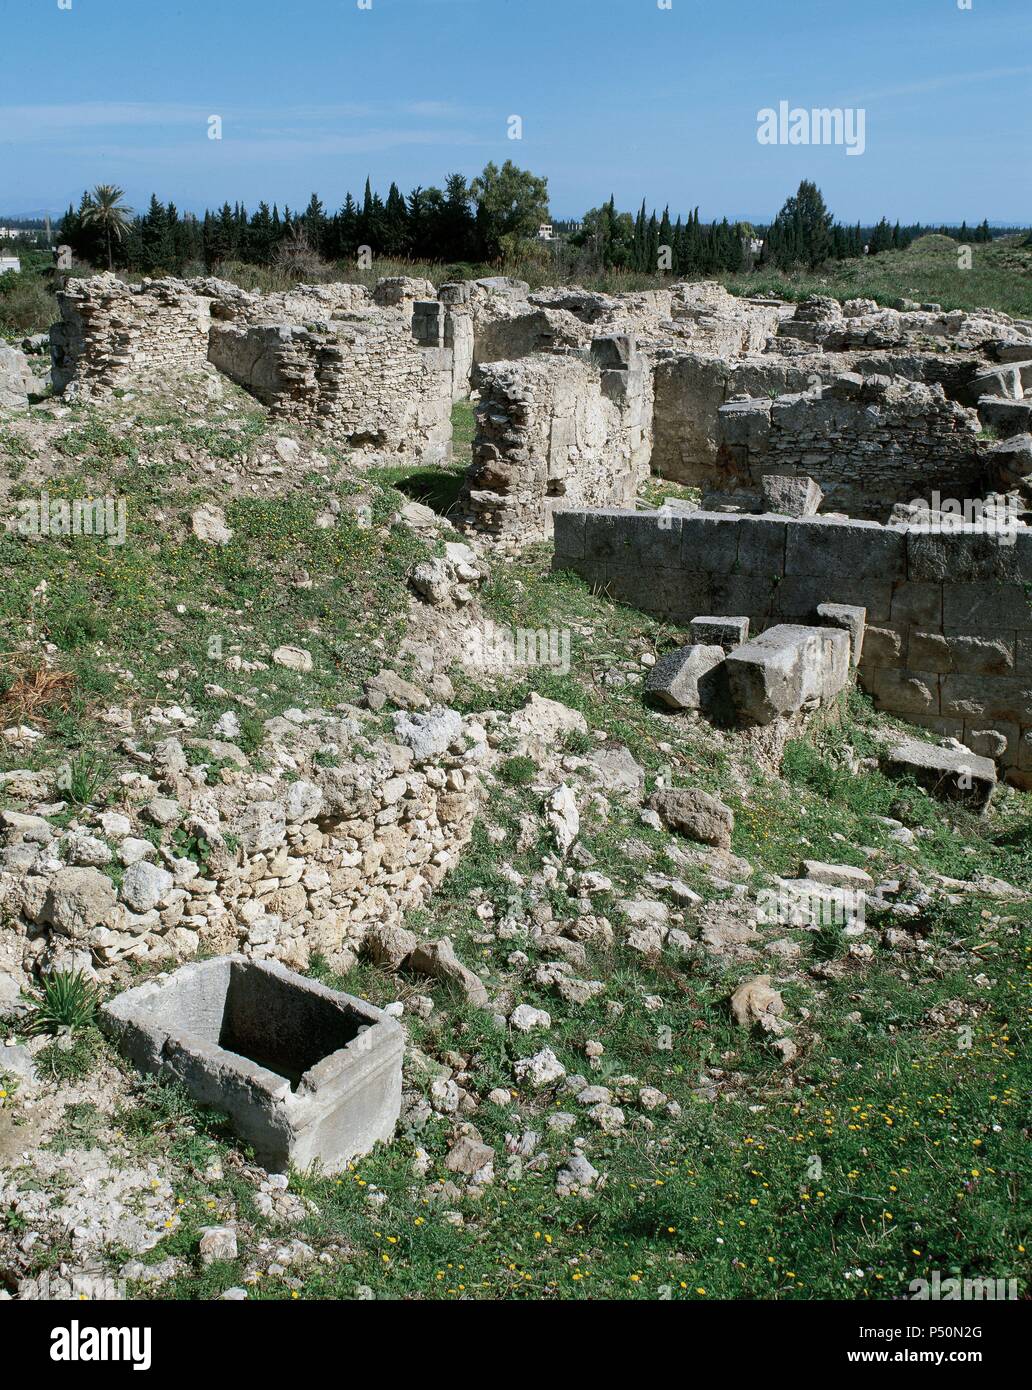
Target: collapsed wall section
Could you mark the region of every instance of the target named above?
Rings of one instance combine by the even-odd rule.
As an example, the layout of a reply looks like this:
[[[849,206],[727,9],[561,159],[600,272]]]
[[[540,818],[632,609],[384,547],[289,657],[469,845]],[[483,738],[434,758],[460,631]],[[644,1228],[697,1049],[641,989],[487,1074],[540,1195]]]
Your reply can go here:
[[[613,597],[683,627],[702,614],[748,616],[755,631],[783,622],[810,623],[817,619],[817,606],[828,602],[865,607],[868,622],[858,675],[880,709],[962,741],[976,752],[997,759],[1013,782],[1032,790],[1032,529],[1019,526],[995,535],[976,522],[939,535],[917,527],[885,527],[869,521],[813,517],[794,520],[771,516],[597,510],[564,512],[555,516],[555,569],[572,569]]]
[[[840,303],[831,296],[813,295],[801,302],[792,314],[782,320],[778,333],[781,347],[790,352],[795,343],[808,351],[814,346],[830,352],[870,349],[914,349],[939,352],[974,350],[993,352],[999,344],[1032,346],[1032,328],[1027,321],[1015,320],[1003,312],[986,308],[946,311],[936,304],[905,303],[901,309],[880,307],[873,299],[857,298]]]
[[[765,351],[791,309],[779,302],[733,296],[719,281],[682,282],[674,288],[671,298],[671,326],[676,337],[693,350],[725,357],[747,356]]]
[[[523,361],[493,364],[479,369],[477,376],[481,397],[477,409],[473,461],[461,496],[468,525],[490,537],[522,541],[547,537],[553,512],[571,507],[630,504],[648,471],[652,409],[651,374],[629,337],[596,339],[589,353],[542,355]]]
[[[743,486],[759,488],[765,475],[811,476],[824,492],[828,509],[867,519],[885,520],[894,504],[927,497],[932,490],[960,499],[981,496],[984,470],[977,413],[947,398],[942,388],[898,378],[841,373],[820,391],[729,402],[717,411],[721,461],[727,473]]]
[[[396,743],[338,714],[307,710],[300,722],[278,717],[265,722],[264,771],[235,770],[230,780],[199,787],[186,775],[187,757],[178,739],[161,740],[154,748],[152,769],[177,806],[179,823],[210,846],[204,871],[176,850],[172,825],[141,862],[138,855],[117,886],[79,852],[85,830],[52,826],[43,818],[0,811],[0,970],[28,976],[51,969],[112,969],[130,960],[155,965],[232,951],[305,969],[316,951],[347,969],[373,928],[400,928],[406,913],[423,905],[468,844],[481,793],[482,743],[467,753],[467,724],[457,712],[435,708],[427,714],[400,714],[394,719]],[[119,838],[150,835],[146,802],[128,799]],[[320,766],[320,751],[335,746],[340,756],[335,766]]]

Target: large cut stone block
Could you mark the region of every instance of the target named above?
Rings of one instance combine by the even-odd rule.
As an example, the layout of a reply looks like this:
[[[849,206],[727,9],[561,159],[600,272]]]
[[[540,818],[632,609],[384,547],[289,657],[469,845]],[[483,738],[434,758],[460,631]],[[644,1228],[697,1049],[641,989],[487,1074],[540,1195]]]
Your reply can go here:
[[[582,560],[586,559],[586,516],[584,512],[572,511],[554,512],[552,518],[554,533],[554,552],[553,569],[562,569],[568,561]]]
[[[679,563],[681,544],[682,515],[668,511],[651,511],[631,514],[623,513],[622,534],[632,563],[636,563],[648,568],[659,566],[673,566]]]
[[[27,359],[23,352],[9,344],[0,342],[0,408],[14,408],[27,406],[29,391],[35,389],[37,385]]]
[[[906,578],[905,536],[901,531],[881,526],[874,522],[856,521],[845,522],[816,517],[798,519],[788,526],[785,575],[831,576],[844,573],[855,580],[861,577],[884,581]]]
[[[766,511],[789,517],[803,517],[817,514],[823,498],[823,492],[814,480],[808,476],[786,476],[770,474],[763,477],[761,481],[764,507]]]
[[[978,401],[978,414],[981,422],[985,428],[994,430],[1002,439],[1032,431],[1032,401],[1024,400],[1012,400],[991,396],[983,396]]]
[[[723,670],[725,652],[722,646],[693,644],[664,655],[651,670],[646,681],[646,691],[670,708],[697,710],[714,708],[726,699],[726,676]]]
[[[102,1009],[102,1024],[124,1054],[143,1071],[162,1074],[181,1083],[197,1101],[227,1112],[238,1135],[252,1146],[260,1162],[272,1171],[316,1165],[332,1173],[392,1136],[400,1111],[404,1032],[392,1018],[362,1000],[327,988],[278,964],[232,955],[195,963],[117,996]]]
[[[1027,543],[1013,525],[993,532],[988,521],[984,524],[964,524],[937,534],[911,527],[907,532],[907,570],[909,581],[930,581],[1006,583],[1032,577],[1032,558],[1027,551]]]
[[[773,595],[776,615],[783,621],[809,624],[819,605],[826,602],[865,608],[868,623],[888,622],[893,594],[892,584],[868,578],[856,580],[844,574],[820,577],[804,576],[787,576],[774,588]]]
[[[1023,395],[1022,376],[1019,364],[1008,364],[977,376],[966,386],[964,394],[966,402],[974,404],[983,396],[1016,401],[1021,399]]]
[[[641,514],[629,509],[598,510],[584,510],[584,552],[587,559],[612,559],[627,560],[633,553],[630,528],[638,525]],[[673,528],[680,524],[680,517],[671,517]]]
[[[748,575],[781,577],[785,572],[785,558],[786,536],[789,530],[789,523],[776,517],[758,516],[738,517],[739,543],[737,567],[740,572]]]
[[[847,632],[850,638],[851,664],[857,667],[862,657],[867,618],[866,607],[833,603],[822,603],[817,606],[817,616],[819,621],[825,625],[842,629]]]
[[[943,586],[943,627],[972,633],[990,629],[1016,629],[1020,632],[1032,632],[1032,586],[1015,582],[1010,584],[986,582],[946,582]]]
[[[988,449],[987,456],[990,484],[1005,491],[1012,487],[1029,486],[1032,479],[1032,434],[1022,433],[997,442]]]
[[[771,628],[733,652],[726,659],[730,695],[737,714],[743,722],[765,724],[777,717],[828,701],[846,686],[850,677],[850,638],[846,631],[835,628],[815,628],[786,624]]]
[[[914,739],[907,739],[892,748],[881,759],[882,768],[888,775],[912,777],[934,795],[943,799],[960,802],[978,810],[985,809],[991,798],[997,781],[995,765],[992,760],[969,751],[944,748]]]
[[[690,627],[692,635],[696,642],[703,645],[718,645],[726,651],[730,651],[748,640],[749,628],[749,618],[744,616],[740,617],[728,617],[705,615],[699,615],[691,620]]]
[[[942,677],[941,713],[963,718],[985,718],[991,721],[1001,720],[1022,725],[1032,721],[1032,676],[1014,677],[998,677],[963,674],[953,674]]]
[[[688,570],[724,574],[731,574],[737,568],[740,521],[736,516],[697,512],[681,518],[681,563]]]
[[[864,667],[864,679],[866,688],[870,689],[879,707],[912,719],[921,716],[937,716],[940,712],[940,677],[938,673],[889,668],[871,669]]]

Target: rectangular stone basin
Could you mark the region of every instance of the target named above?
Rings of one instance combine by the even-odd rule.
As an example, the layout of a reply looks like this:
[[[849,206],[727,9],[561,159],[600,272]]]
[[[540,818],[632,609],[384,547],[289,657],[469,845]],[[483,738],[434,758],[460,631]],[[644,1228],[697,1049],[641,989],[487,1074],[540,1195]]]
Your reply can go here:
[[[271,1171],[317,1167],[332,1173],[393,1135],[400,1109],[404,1032],[398,1024],[380,1010],[355,997],[332,990],[274,962],[257,962],[237,954],[185,965],[168,976],[122,993],[102,1009],[102,1024],[122,1053],[141,1070],[181,1082],[196,1100],[228,1113],[237,1135],[253,1148],[257,1160]]]

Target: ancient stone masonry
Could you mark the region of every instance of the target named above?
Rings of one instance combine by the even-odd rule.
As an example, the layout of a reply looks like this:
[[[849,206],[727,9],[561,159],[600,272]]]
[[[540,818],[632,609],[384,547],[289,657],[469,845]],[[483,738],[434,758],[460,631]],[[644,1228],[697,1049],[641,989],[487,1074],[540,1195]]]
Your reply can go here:
[[[672,293],[671,316],[676,338],[691,340],[684,345],[700,351],[724,357],[746,356],[765,351],[790,309],[776,300],[736,298],[717,282],[680,283]]]
[[[867,624],[859,669],[860,681],[881,708],[944,735],[955,736],[976,753],[994,758],[1014,784],[1032,789],[1032,530],[1016,523],[1009,533],[993,534],[980,524],[962,524],[942,535],[921,524],[884,526],[868,521],[812,517],[798,519],[688,512],[566,511],[555,516],[555,567],[572,569],[617,599],[685,627],[698,615],[741,614],[760,632],[778,623],[810,623],[821,620],[818,607],[829,603],[865,608]]]
[[[452,399],[468,394],[472,346],[471,317],[438,301],[431,282],[409,277],[382,278],[373,290],[347,283],[305,286],[262,297],[210,276],[189,281],[166,279],[129,287],[112,274],[73,281],[59,297],[62,319],[51,331],[55,389],[102,393],[147,377],[210,370],[209,363],[252,392],[279,417],[320,428],[353,449],[439,461],[450,455]]]
[[[522,541],[549,536],[552,513],[571,506],[629,504],[647,473],[652,403],[651,379],[631,338],[597,338],[588,354],[550,354],[519,363],[497,363],[477,370],[481,399],[477,409],[478,428],[473,463],[461,498],[472,527],[495,537]]]
[[[444,310],[437,300],[421,305],[343,320],[337,318],[303,327],[280,324],[215,324],[210,335],[209,359],[220,371],[255,394],[277,417],[319,428],[351,448],[439,461],[450,455],[452,387],[451,356],[444,344]]]
[[[286,292],[261,296],[212,277],[124,284],[111,274],[71,282],[60,298],[62,319],[53,331],[54,387],[101,393],[146,377],[217,368],[250,391],[280,418],[323,430],[360,458],[407,457],[434,463],[450,456],[450,405],[488,384],[496,409],[483,413],[467,493],[468,515],[485,534],[515,539],[522,531],[516,518],[535,496],[567,500],[532,504],[527,539],[547,534],[546,515],[558,505],[621,503],[631,496],[625,475],[648,466],[659,476],[706,487],[714,505],[755,510],[764,475],[811,475],[827,495],[827,508],[883,520],[894,503],[938,491],[963,498],[982,492],[985,446],[977,441],[978,425],[1005,440],[1032,430],[1032,325],[991,311],[945,313],[935,305],[882,309],[870,300],[836,301],[816,295],[796,306],[765,298],[736,298],[715,282],[673,284],[669,289],[609,295],[572,286],[530,291],[527,283],[502,276],[445,284],[437,294],[429,281],[405,276],[382,278],[373,289],[347,283],[298,286]],[[581,368],[556,363],[590,357],[593,341],[634,339],[636,361],[603,391],[572,385]],[[506,395],[523,396],[527,441],[499,426]],[[547,450],[536,436],[535,412],[547,421]],[[556,394],[541,372],[567,384]],[[505,485],[486,480],[493,468]]]
[[[796,359],[786,359],[774,355],[733,359],[699,353],[680,353],[667,349],[656,354],[654,382],[655,397],[654,434],[651,468],[656,475],[686,484],[715,485],[720,479],[718,465],[720,438],[718,411],[730,398],[737,396],[762,397],[777,393],[801,392],[812,386],[817,367]]]
[[[274,963],[227,955],[187,965],[167,977],[131,988],[103,1007],[102,1024],[124,1054],[143,1071],[160,1074],[183,1085],[195,1099],[228,1112],[235,1131],[252,1147],[259,1162],[276,1172],[318,1165],[321,1171],[335,1172],[393,1135],[401,1105],[404,1032],[392,1018],[361,999],[336,991]]]
[[[438,296],[440,302],[445,308],[445,327],[444,346],[450,351],[452,368],[451,375],[452,401],[464,400],[469,396],[474,357],[475,336],[472,316],[469,310],[469,282],[450,282],[441,286]]]
[[[743,486],[758,488],[766,474],[811,476],[826,494],[827,508],[863,518],[886,520],[893,504],[928,497],[933,490],[957,499],[980,497],[985,466],[978,440],[980,426],[977,413],[947,399],[941,387],[897,379],[843,372],[820,391],[729,402],[718,410],[722,460],[729,473]]]
[[[187,282],[171,279],[145,281],[130,287],[110,273],[85,279],[70,279],[57,297],[62,317],[50,332],[55,392],[66,390],[73,382],[79,392],[104,392],[134,384],[157,373],[204,370],[208,332],[211,322],[211,298],[197,291]]]

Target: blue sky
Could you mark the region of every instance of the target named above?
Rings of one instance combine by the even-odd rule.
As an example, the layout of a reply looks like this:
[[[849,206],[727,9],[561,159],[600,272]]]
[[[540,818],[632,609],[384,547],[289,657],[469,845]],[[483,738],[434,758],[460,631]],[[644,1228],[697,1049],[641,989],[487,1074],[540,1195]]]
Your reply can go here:
[[[702,216],[769,218],[803,177],[815,178],[841,220],[981,220],[1032,224],[1032,0],[925,0],[0,0],[0,213],[59,213],[89,185],[120,183],[133,206],[145,206],[151,192],[193,211],[224,200],[303,205],[314,188],[335,209],[348,189],[359,195],[367,173],[384,193],[392,177],[406,190],[509,158],[549,178],[553,217],[575,216],[614,193],[621,208],[669,203],[675,215],[699,204]],[[760,145],[756,113],[783,100],[793,107],[864,108],[867,148],[858,158],[839,146]],[[523,139],[507,139],[508,118],[522,117]],[[207,138],[211,115],[222,117],[223,139]]]

